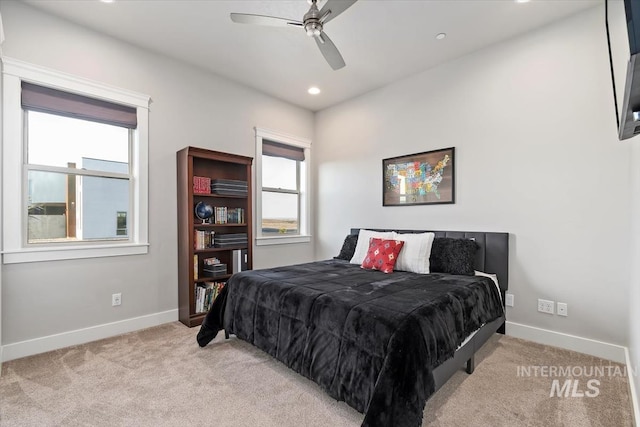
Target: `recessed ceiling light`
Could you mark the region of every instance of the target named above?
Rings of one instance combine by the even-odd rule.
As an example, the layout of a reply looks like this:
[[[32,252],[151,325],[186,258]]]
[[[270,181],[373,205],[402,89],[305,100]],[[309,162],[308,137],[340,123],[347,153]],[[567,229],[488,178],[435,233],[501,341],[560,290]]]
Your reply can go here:
[[[322,91],[317,87],[313,86],[308,89],[308,93],[312,95],[316,95],[320,93]]]
[[[531,0],[515,0],[516,3],[526,3],[530,1]]]
[[[437,40],[441,40],[445,38],[446,37],[446,33],[438,33],[435,37]]]
[[[100,0],[101,2],[106,3],[112,3],[116,0]]]

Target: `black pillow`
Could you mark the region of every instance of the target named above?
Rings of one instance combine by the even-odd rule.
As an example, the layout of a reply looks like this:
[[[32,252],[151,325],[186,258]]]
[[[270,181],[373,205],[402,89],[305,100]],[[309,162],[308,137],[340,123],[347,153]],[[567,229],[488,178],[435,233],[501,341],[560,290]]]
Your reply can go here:
[[[445,238],[440,238],[436,237],[433,243],[430,256],[430,272],[437,272],[460,275],[474,275],[475,255],[479,245],[473,240],[467,239]]]
[[[339,259],[343,260],[350,261],[354,254],[358,239],[358,235],[347,235],[344,241],[340,253],[333,259]]]

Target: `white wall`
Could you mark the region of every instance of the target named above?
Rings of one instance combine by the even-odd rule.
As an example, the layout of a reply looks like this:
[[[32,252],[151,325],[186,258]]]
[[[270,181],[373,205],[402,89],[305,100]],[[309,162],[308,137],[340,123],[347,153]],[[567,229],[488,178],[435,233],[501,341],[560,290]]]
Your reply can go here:
[[[419,229],[501,231],[510,232],[510,292],[515,295],[515,307],[507,310],[507,321],[625,346],[628,341],[630,238],[630,144],[618,142],[617,137],[604,23],[604,8],[598,7],[513,40],[501,43],[316,114],[317,258],[334,256],[351,226]],[[452,146],[456,147],[456,204],[383,208],[381,197],[381,159]],[[537,298],[544,298],[568,303],[569,317],[537,313]]]
[[[640,381],[638,376],[640,372],[640,264],[640,218],[640,137],[636,136],[629,141],[631,152],[629,159],[630,166],[631,182],[630,198],[631,202],[631,226],[630,230],[631,244],[630,282],[628,303],[629,315],[628,323],[629,327],[629,343],[628,341],[630,371],[633,377],[630,385],[635,393],[635,416],[636,424],[640,424],[640,409],[638,399],[640,395]],[[615,71],[626,70],[626,64],[614,63]],[[616,85],[623,86],[619,82],[623,76],[619,76],[617,72],[616,77]],[[622,99],[621,87],[618,87],[618,100]],[[625,47],[628,52],[628,43]]]
[[[0,376],[2,372],[2,363],[4,359],[3,349],[2,344],[2,321],[3,317],[2,308],[2,288],[3,290],[2,281],[2,264],[0,261]],[[3,115],[2,106],[0,106],[0,129],[3,125]],[[2,200],[2,179],[0,173],[0,200]],[[0,226],[0,242],[3,241],[3,233],[2,226]],[[0,151],[0,164],[3,164],[3,156],[1,148]],[[3,64],[0,63],[0,71],[2,70]],[[0,94],[2,94],[1,83],[0,85]],[[1,46],[0,51],[1,53]],[[1,214],[0,217],[1,220]]]
[[[631,229],[632,243],[631,257],[632,261],[629,303],[629,341],[628,345],[630,358],[629,362],[631,370],[634,376],[632,385],[636,395],[636,405],[638,404],[638,396],[640,396],[640,381],[638,375],[640,371],[640,262],[636,261],[640,259],[640,137],[634,137],[634,141],[632,145],[632,155],[630,159],[632,174],[632,189],[631,196],[633,205],[632,210],[632,225]],[[636,423],[640,425],[640,413],[637,412],[640,408],[636,407]]]
[[[151,96],[149,155],[150,165],[149,224],[150,246],[148,255],[85,260],[4,265],[2,271],[2,342],[6,354],[21,342],[157,313],[176,310],[173,318],[177,319],[176,151],[188,145],[251,156],[255,153],[254,125],[312,139],[315,119],[312,113],[191,67],[90,31],[40,12],[21,2],[2,2],[1,11],[6,37],[2,52],[7,56]],[[313,260],[313,244],[299,245],[258,248],[254,250],[254,267],[264,267],[279,264],[284,260],[298,262]],[[111,308],[111,295],[122,291],[122,306]]]
[[[632,390],[636,423],[640,422],[640,416],[638,404],[638,397],[640,393],[640,384],[638,377],[640,362],[640,310],[640,265],[637,261],[640,257],[640,137],[635,137],[623,143],[630,145],[630,155],[628,159],[630,170],[630,192],[631,212],[630,237],[631,243],[630,254],[628,310],[629,310],[628,326],[629,330],[628,347],[628,358],[627,362],[630,375],[630,386]],[[609,2],[608,23],[611,43],[612,59],[616,89],[618,110],[621,115],[624,96],[627,67],[630,56],[630,50],[628,41],[626,16],[623,2]]]

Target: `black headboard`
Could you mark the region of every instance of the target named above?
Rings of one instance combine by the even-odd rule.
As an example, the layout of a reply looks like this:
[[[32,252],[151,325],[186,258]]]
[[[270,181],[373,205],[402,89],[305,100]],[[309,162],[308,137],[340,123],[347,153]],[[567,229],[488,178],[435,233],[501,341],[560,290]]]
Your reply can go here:
[[[457,231],[410,230],[397,230],[385,229],[365,228],[365,229],[377,231],[395,231],[399,233],[416,233],[433,232],[436,237],[441,237],[473,239],[478,243],[479,248],[476,254],[475,265],[476,270],[497,275],[499,285],[502,291],[503,297],[508,287],[509,255],[509,233],[499,232],[479,232]],[[349,234],[358,235],[360,228],[352,228]]]

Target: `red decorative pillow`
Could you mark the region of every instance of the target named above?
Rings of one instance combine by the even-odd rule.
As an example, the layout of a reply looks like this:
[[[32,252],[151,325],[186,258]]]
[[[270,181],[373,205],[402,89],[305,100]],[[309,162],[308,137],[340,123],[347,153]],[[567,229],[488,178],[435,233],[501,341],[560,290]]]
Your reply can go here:
[[[396,240],[386,240],[378,238],[370,238],[368,251],[361,266],[363,268],[377,270],[387,273],[391,273],[401,250],[404,244],[404,241]]]

